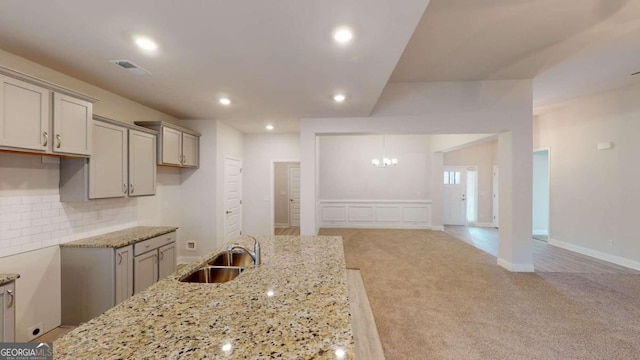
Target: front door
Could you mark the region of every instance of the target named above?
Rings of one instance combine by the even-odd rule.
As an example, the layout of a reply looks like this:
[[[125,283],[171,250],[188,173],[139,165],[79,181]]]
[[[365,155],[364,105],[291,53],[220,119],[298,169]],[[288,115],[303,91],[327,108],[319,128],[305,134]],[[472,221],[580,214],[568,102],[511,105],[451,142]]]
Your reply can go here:
[[[289,226],[292,227],[300,227],[300,166],[290,166],[289,169]]]
[[[225,157],[224,168],[224,225],[225,243],[241,235],[242,229],[242,164],[241,160],[228,157]]]
[[[466,171],[464,167],[444,167],[444,191],[443,202],[444,214],[443,221],[444,225],[466,225]]]

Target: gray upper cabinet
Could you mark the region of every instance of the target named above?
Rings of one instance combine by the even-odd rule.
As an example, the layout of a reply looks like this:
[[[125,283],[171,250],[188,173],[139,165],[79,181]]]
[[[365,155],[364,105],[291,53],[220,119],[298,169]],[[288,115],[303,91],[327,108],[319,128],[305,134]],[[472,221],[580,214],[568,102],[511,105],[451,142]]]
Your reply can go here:
[[[91,153],[92,129],[91,122],[93,103],[98,100],[82,94],[4,67],[0,65],[0,149],[21,152],[70,156],[89,157]]]
[[[95,199],[155,195],[156,189],[156,132],[149,129],[123,123],[95,115],[92,121],[92,155],[90,159],[78,158],[62,158],[60,169],[60,198],[62,202],[75,201],[84,201]]]
[[[182,132],[168,127],[163,127],[162,130],[161,141],[162,145],[160,151],[161,149],[162,156],[160,160],[159,158],[161,164],[169,165],[173,165],[180,166],[182,163]]]
[[[89,199],[123,197],[127,196],[128,189],[128,129],[124,127],[100,121],[93,121],[93,153],[89,163]]]
[[[199,167],[199,137],[188,133],[182,133],[182,149],[183,153],[182,160],[182,165],[186,167]]]
[[[135,196],[154,195],[156,191],[156,136],[143,132],[129,129],[129,196]]]
[[[53,152],[60,153],[91,156],[91,148],[92,135],[92,103],[61,94],[54,93],[53,100],[53,106],[54,110],[53,123],[54,137]]]
[[[30,151],[45,152],[50,148],[49,119],[50,91],[46,89],[15,79],[0,74],[0,146]]]
[[[178,126],[174,124],[158,121],[150,122],[135,122],[135,124],[158,131],[158,137],[157,164],[167,166],[194,168],[199,167],[199,139],[200,135],[198,132]]]

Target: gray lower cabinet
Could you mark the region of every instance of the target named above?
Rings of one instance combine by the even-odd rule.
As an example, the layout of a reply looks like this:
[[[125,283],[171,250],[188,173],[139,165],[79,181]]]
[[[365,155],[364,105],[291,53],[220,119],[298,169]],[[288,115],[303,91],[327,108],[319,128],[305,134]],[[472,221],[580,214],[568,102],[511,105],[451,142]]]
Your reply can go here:
[[[0,320],[2,321],[0,325],[0,342],[15,342],[15,282],[13,281],[0,286]]]
[[[134,258],[134,266],[135,270],[134,281],[134,293],[137,293],[145,289],[158,281],[158,255],[157,250],[148,252]]]
[[[175,242],[159,248],[159,280],[175,272],[176,268],[176,257],[177,255],[176,250],[176,246]]]
[[[134,245],[134,293],[140,292],[166,276],[174,272],[176,265],[176,252],[175,243],[177,233],[173,232],[168,234],[138,243]]]
[[[115,249],[116,253],[115,276],[115,305],[125,300],[133,294],[134,286],[134,265],[132,260],[133,258],[133,246],[128,246]]]
[[[81,247],[61,246],[62,304],[62,325],[74,325],[88,321],[135,294],[175,271],[176,257],[175,245],[176,239],[176,231],[162,235],[127,246],[118,248],[106,247]]]
[[[115,305],[133,295],[133,245],[117,248],[62,247],[61,248],[61,275],[62,297],[62,325],[75,325],[89,320],[101,314]]]

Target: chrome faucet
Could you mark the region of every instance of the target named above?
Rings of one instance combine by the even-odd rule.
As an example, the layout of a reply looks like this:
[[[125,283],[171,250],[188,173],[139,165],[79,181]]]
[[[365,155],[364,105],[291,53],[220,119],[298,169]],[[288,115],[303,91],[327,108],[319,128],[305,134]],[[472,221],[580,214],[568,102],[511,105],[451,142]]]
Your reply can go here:
[[[244,251],[248,254],[250,255],[253,260],[255,265],[259,265],[261,264],[260,253],[260,245],[258,241],[255,237],[248,235],[246,235],[254,240],[254,250],[253,252],[246,248],[247,247],[242,246],[237,243],[230,244],[227,248],[227,252],[231,252],[235,249],[240,249]]]

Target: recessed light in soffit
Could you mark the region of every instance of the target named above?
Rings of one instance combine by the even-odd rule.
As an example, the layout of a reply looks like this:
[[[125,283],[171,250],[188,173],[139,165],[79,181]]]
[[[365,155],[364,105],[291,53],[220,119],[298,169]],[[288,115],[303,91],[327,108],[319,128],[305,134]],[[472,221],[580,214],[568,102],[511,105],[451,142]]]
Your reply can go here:
[[[148,52],[152,52],[156,51],[158,47],[156,42],[155,42],[149,38],[140,36],[134,38],[134,41],[139,48],[143,50]]]
[[[110,62],[115,64],[126,70],[131,73],[137,75],[149,75],[152,73],[147,70],[139,66],[128,60],[111,60]]]
[[[333,33],[333,37],[336,42],[340,44],[346,44],[350,43],[353,38],[353,31],[348,27],[344,26],[340,26],[335,29]]]

